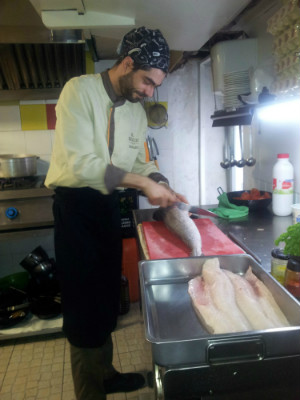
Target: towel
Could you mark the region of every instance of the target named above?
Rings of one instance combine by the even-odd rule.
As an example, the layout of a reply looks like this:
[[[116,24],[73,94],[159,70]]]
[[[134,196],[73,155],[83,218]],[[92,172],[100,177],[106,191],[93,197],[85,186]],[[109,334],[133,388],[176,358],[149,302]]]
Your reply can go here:
[[[241,218],[247,216],[249,212],[249,208],[246,206],[238,206],[233,204],[229,202],[227,194],[224,192],[217,198],[219,201],[218,207],[209,209],[209,211],[213,212],[219,216],[219,217],[230,220],[231,219]]]

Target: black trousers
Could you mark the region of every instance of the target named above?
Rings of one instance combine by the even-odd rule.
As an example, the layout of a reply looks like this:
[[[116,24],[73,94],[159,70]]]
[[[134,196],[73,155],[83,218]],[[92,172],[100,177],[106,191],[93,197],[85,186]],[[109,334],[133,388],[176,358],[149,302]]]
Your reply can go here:
[[[60,187],[55,190],[53,209],[55,223],[54,234],[56,263],[61,289],[62,300],[63,330],[70,343],[76,347],[91,348],[102,346],[115,328],[119,312],[122,253],[122,244],[118,195],[116,191],[111,195],[103,195],[99,192],[90,188],[66,188]]]

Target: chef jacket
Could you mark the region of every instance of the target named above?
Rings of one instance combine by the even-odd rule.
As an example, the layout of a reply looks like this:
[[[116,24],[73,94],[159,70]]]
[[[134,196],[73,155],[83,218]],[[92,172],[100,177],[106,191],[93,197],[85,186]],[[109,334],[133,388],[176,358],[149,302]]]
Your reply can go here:
[[[146,162],[146,157],[144,144],[147,126],[147,121],[144,109],[140,103],[132,103],[122,98],[118,98],[114,92],[107,71],[101,74],[85,75],[73,78],[66,83],[56,106],[57,123],[51,160],[45,184],[49,188],[54,189],[59,186],[79,188],[88,186],[99,191],[103,194],[110,194],[120,183],[127,171],[145,176],[158,172],[154,162]],[[159,174],[163,181],[167,179]]]

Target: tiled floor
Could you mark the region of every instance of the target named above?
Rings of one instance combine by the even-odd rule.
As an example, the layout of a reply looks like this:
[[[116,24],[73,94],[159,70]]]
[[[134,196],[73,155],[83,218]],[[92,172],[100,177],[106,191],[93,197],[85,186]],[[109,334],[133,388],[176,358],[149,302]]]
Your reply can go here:
[[[38,336],[0,342],[0,400],[75,400],[71,371],[69,345],[61,333],[56,335]],[[113,333],[114,351],[114,367],[122,372],[138,371],[145,374],[152,369],[151,346],[145,339],[143,320],[138,303],[132,303],[129,313],[119,318],[118,329]],[[129,393],[120,393],[107,396],[108,400],[154,400],[153,389],[146,387],[138,391]]]

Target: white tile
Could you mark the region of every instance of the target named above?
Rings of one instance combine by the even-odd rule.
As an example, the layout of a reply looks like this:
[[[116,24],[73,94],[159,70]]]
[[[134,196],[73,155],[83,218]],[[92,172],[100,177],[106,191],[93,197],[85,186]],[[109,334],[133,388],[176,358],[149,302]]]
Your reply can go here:
[[[35,155],[44,154],[51,154],[52,145],[51,140],[51,135],[48,130],[36,130],[32,131],[24,131],[25,133],[25,140],[26,152],[29,154],[37,154]]]
[[[12,105],[10,106],[0,106],[0,131],[14,131],[21,130],[21,122],[19,105]]]
[[[52,148],[53,150],[54,140],[55,134],[55,130],[49,130],[51,138],[51,142]]]
[[[22,131],[12,131],[10,132],[0,132],[0,153],[3,154],[24,154],[25,152],[25,139],[24,132]]]

